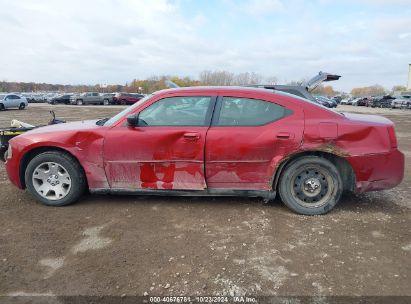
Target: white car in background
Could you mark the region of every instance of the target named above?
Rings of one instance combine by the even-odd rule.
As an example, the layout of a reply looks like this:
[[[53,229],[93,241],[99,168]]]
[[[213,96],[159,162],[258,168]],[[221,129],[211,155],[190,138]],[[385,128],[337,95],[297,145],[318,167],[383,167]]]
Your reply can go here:
[[[399,96],[392,100],[391,103],[391,108],[396,109],[394,108],[405,109],[411,109],[411,96],[407,95],[403,95],[405,96]]]
[[[5,110],[11,108],[19,108],[17,109],[21,110],[25,109],[28,105],[28,100],[24,97],[19,96],[16,94],[14,94],[0,93],[0,111]]]
[[[358,101],[359,101],[363,98],[356,98],[352,100],[351,103],[353,106],[358,106]]]

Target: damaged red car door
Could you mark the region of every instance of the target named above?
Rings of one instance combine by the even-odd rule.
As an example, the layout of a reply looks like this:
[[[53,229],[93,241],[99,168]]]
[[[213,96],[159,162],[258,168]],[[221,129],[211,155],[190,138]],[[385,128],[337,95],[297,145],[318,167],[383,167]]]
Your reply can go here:
[[[212,124],[207,134],[206,153],[206,169],[207,183],[210,188],[221,189],[264,190],[272,190],[273,176],[280,160],[286,155],[299,149],[304,128],[304,118],[302,110],[289,104],[281,105],[278,100],[263,100],[268,96],[262,96],[258,100],[258,96],[243,94],[226,94],[218,98]]]
[[[125,189],[129,190],[142,189],[174,189],[201,190],[206,188],[204,165],[204,151],[207,131],[210,123],[215,98],[208,96],[178,96],[155,100],[134,114],[137,123],[133,126],[126,123],[114,127],[107,132],[104,144],[104,163],[107,176],[111,189]]]

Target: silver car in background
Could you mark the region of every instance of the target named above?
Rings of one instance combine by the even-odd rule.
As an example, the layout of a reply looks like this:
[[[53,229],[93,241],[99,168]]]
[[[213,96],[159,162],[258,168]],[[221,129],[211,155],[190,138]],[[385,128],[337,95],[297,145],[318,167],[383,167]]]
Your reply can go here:
[[[411,109],[411,96],[409,95],[401,95],[403,96],[398,96],[394,99],[391,102],[391,108],[396,109],[394,108],[405,109]]]
[[[5,110],[11,108],[19,108],[17,109],[21,110],[25,109],[28,105],[28,100],[24,97],[19,96],[16,94],[4,93],[0,93],[0,111]]]

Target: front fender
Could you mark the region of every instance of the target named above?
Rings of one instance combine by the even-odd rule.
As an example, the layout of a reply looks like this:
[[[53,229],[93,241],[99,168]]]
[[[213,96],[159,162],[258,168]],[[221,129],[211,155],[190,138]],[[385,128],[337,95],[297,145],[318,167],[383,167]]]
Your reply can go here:
[[[103,165],[103,160],[102,149],[104,138],[102,134],[78,131],[62,135],[57,139],[40,139],[32,135],[27,137],[23,136],[19,136],[10,141],[13,151],[13,158],[7,162],[10,169],[7,174],[14,176],[17,170],[19,177],[19,183],[13,182],[20,188],[24,188],[24,175],[25,169],[29,161],[38,154],[45,151],[54,150],[60,151],[63,153],[67,153],[77,160],[84,170],[88,184],[90,188],[107,188],[108,184]]]

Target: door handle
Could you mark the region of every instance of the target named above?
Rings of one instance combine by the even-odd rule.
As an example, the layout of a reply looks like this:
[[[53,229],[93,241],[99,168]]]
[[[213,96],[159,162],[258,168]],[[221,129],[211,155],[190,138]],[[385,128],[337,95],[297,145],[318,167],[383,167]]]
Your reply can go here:
[[[275,136],[279,139],[288,139],[293,138],[293,135],[287,132],[280,132]]]
[[[187,132],[189,133],[185,133],[184,136],[185,139],[191,141],[195,141],[199,139],[200,139],[200,133],[194,132]]]

